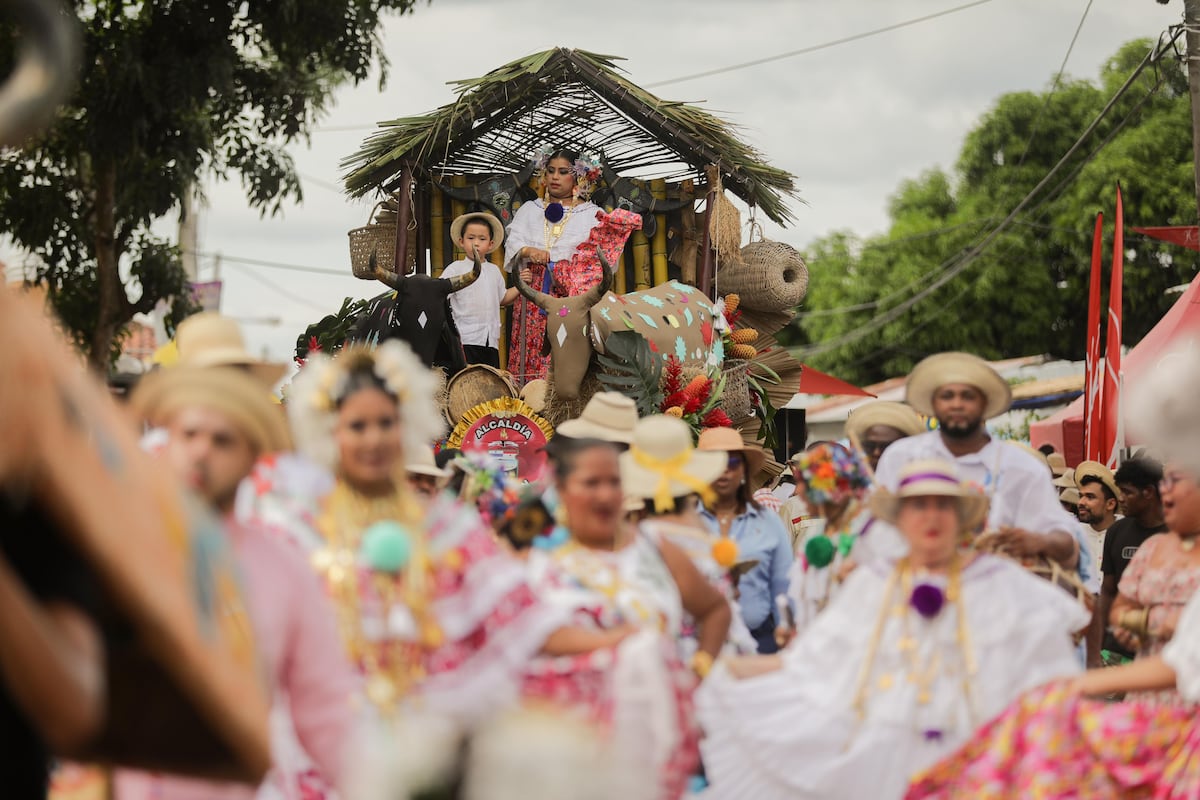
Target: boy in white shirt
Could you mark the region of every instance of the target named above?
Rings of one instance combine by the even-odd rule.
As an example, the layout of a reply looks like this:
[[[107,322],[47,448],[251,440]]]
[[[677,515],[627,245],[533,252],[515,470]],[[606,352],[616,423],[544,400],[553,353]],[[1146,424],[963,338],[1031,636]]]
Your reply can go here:
[[[501,333],[500,308],[511,305],[518,296],[516,288],[507,288],[503,272],[495,265],[484,260],[480,278],[469,286],[450,295],[451,310],[460,335],[468,364],[485,364],[499,369],[498,343]],[[452,222],[450,230],[451,239],[468,257],[451,263],[443,271],[441,277],[448,278],[469,273],[474,269],[473,253],[483,260],[503,242],[505,230],[500,220],[490,213],[472,212],[458,217]]]

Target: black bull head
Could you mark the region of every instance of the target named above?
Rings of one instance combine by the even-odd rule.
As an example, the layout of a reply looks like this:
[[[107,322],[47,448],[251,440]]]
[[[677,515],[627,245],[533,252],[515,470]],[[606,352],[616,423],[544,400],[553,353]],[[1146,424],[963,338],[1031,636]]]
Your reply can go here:
[[[601,280],[582,295],[564,298],[554,297],[532,288],[514,271],[517,291],[547,313],[546,333],[550,348],[555,396],[565,400],[578,399],[582,381],[589,367],[593,350],[603,353],[603,344],[612,332],[630,330],[641,334],[650,344],[652,350],[664,356],[673,354],[685,365],[695,365],[707,370],[723,361],[723,345],[713,326],[714,309],[705,296],[693,287],[672,281],[646,290],[620,295],[611,292],[612,271],[602,249],[597,248],[602,274]]]
[[[426,365],[445,368],[451,375],[466,367],[462,344],[449,307],[449,295],[473,284],[481,274],[483,262],[476,256],[473,272],[451,278],[434,278],[419,274],[400,276],[377,267],[373,270],[376,278],[394,289],[373,299],[350,333],[348,343],[362,342],[373,346],[390,339],[400,339],[408,343],[418,357]]]

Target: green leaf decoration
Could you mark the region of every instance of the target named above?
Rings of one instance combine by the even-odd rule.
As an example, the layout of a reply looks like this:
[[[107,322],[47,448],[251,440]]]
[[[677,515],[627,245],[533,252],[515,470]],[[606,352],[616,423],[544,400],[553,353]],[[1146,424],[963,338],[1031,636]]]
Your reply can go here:
[[[612,333],[605,342],[606,353],[596,355],[603,369],[597,376],[606,389],[619,392],[634,400],[640,417],[657,414],[663,398],[660,386],[663,367],[662,357],[651,350],[648,342],[641,334],[630,331]]]
[[[331,355],[341,350],[351,330],[361,316],[375,298],[357,300],[347,297],[336,314],[326,316],[319,321],[308,326],[297,339],[294,357],[297,363],[303,363],[310,351],[316,350]]]

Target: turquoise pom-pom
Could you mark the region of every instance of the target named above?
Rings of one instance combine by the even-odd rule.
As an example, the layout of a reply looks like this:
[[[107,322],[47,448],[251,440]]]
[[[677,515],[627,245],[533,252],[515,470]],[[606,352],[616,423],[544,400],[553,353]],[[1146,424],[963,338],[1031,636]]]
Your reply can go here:
[[[824,568],[832,562],[835,552],[835,547],[832,541],[826,535],[820,535],[812,538],[805,544],[804,551],[805,558],[808,564],[816,568]]]
[[[389,573],[398,573],[410,560],[412,549],[410,534],[406,528],[398,522],[389,520],[375,523],[366,529],[363,535],[360,550],[361,558],[372,570]]]
[[[687,793],[695,795],[701,793],[708,787],[708,783],[706,779],[703,775],[693,775],[689,777]]]
[[[534,537],[533,546],[539,549],[548,551],[553,550],[567,543],[569,539],[569,533],[565,527],[558,525],[547,535]]]

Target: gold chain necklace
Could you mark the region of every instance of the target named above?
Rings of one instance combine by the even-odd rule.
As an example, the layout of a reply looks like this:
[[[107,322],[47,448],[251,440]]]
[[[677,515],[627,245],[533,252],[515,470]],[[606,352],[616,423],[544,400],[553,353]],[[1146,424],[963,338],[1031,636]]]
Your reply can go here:
[[[556,223],[552,223],[547,219],[543,218],[545,250],[549,253],[552,247],[557,244],[563,233],[566,225],[569,221],[578,204],[568,207],[564,216]],[[560,201],[559,206],[563,205]]]
[[[613,610],[617,610],[617,597],[625,585],[618,566],[612,563],[599,552],[586,547],[572,540],[557,551],[555,557],[563,571],[583,586],[604,596]],[[629,606],[635,616],[643,622],[649,622],[657,618],[660,630],[665,629],[666,620],[663,615],[650,608],[638,597],[631,593],[627,598]]]

